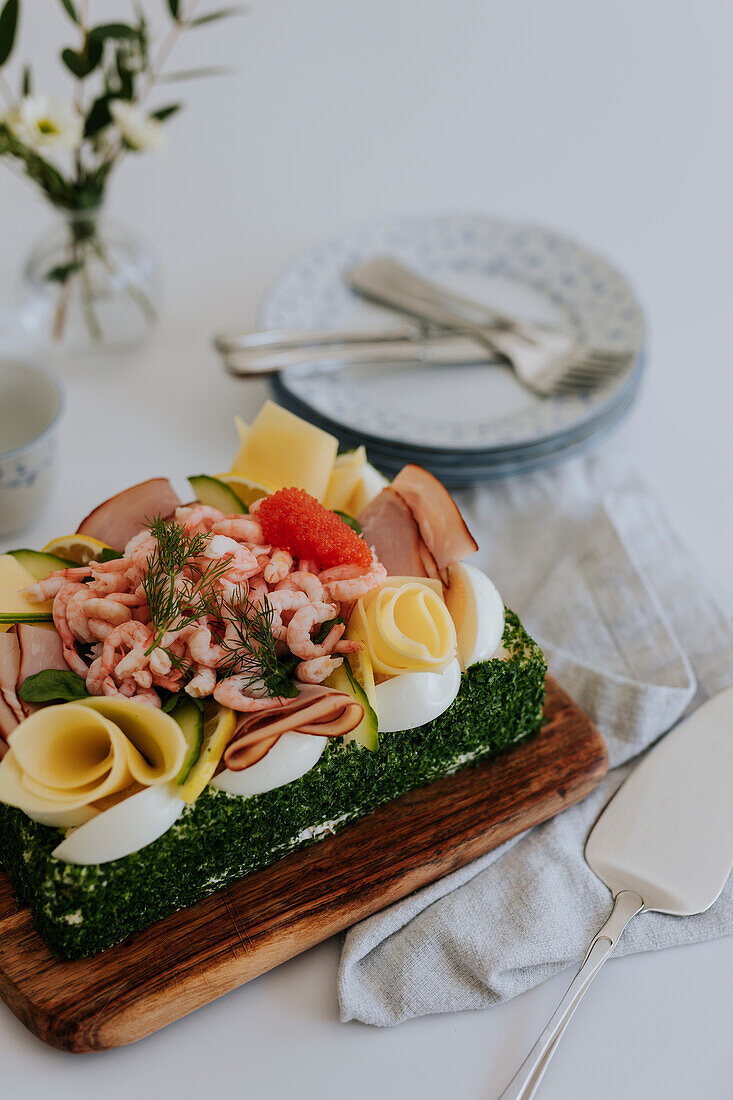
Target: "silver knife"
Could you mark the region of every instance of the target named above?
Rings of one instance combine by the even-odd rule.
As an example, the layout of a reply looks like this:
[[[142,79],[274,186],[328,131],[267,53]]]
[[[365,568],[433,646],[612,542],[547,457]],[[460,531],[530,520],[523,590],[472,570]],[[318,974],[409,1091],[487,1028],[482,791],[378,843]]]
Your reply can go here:
[[[381,330],[277,330],[261,332],[232,332],[218,334],[213,344],[222,355],[227,369],[236,376],[253,378],[289,368],[317,364],[327,370],[349,365],[366,365],[413,361],[428,364],[483,364],[500,362],[485,348],[469,338],[429,328],[405,325]]]
[[[610,888],[613,898],[613,911],[591,943],[582,966],[546,1028],[499,1100],[531,1100],[561,1037],[581,999],[634,915],[651,911],[680,916],[694,915],[708,909],[721,893],[733,866],[733,687],[710,699],[662,740],[635,769],[609,803],[589,835],[584,855],[593,872]]]

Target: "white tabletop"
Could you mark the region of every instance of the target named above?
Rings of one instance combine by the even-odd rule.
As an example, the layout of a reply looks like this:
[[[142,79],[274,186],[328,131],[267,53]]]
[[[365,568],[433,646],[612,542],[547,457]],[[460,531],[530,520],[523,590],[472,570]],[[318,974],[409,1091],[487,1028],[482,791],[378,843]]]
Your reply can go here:
[[[604,252],[630,275],[648,312],[651,369],[640,403],[624,431],[627,445],[715,586],[729,584],[733,497],[729,326],[731,254],[729,105],[733,91],[729,55],[733,18],[729,5],[621,1],[605,5],[570,1],[478,4],[473,0],[255,0],[250,17],[195,32],[175,64],[235,61],[239,75],[185,86],[190,108],[170,125],[168,152],[130,162],[120,170],[110,205],[154,244],[161,260],[166,292],[163,319],[153,341],[139,358],[65,368],[70,405],[63,432],[61,477],[55,501],[23,541],[40,543],[70,527],[94,504],[118,488],[155,473],[184,474],[226,467],[235,443],[230,414],[251,415],[266,394],[263,385],[244,386],[224,376],[208,345],[217,327],[254,323],[259,298],[280,267],[307,243],[352,222],[391,212],[475,209],[552,224]],[[77,1059],[42,1046],[5,1010],[0,1011],[0,1055],[3,1096],[64,1098],[227,1095],[270,1098],[495,1097],[553,1011],[572,974],[563,974],[515,1001],[487,1012],[427,1018],[386,1031],[339,1023],[334,984],[339,945],[333,940],[131,1048]],[[612,961],[583,1003],[547,1075],[540,1094],[549,1100],[580,1096],[720,1100],[730,1096],[733,1065],[729,1032],[733,939]],[[47,215],[22,184],[6,173],[0,177],[0,302],[11,302],[21,261]],[[60,8],[25,4],[22,50],[36,58],[36,85],[71,27]],[[99,1],[99,18],[120,14],[120,5]]]

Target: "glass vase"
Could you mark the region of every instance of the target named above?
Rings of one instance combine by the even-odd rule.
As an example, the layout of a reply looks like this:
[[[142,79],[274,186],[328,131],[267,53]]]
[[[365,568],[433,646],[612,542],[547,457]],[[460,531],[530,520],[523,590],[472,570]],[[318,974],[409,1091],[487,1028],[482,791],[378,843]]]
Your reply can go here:
[[[80,211],[59,210],[56,225],[39,238],[24,267],[22,314],[24,326],[50,345],[74,355],[128,349],[140,345],[149,335],[157,318],[155,261],[152,252],[127,228],[107,219],[101,209]]]

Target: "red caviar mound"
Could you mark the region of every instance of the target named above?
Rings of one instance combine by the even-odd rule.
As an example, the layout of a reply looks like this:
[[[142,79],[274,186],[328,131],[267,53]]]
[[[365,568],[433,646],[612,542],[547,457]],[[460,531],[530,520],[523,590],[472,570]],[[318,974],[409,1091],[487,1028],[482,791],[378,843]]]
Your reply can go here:
[[[368,570],[372,562],[371,552],[365,541],[336,515],[303,489],[286,487],[262,499],[255,514],[268,542],[274,546],[286,549],[295,557],[301,559],[314,559],[325,569],[344,564],[354,564]]]

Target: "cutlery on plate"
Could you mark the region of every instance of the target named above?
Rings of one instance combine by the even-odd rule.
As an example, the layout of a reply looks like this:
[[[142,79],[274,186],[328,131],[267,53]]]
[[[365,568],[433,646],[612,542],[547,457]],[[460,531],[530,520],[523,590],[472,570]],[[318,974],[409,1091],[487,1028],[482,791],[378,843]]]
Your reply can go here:
[[[442,288],[421,278],[388,257],[378,257],[353,267],[347,274],[348,284],[361,296],[434,325],[469,336],[499,356],[510,365],[521,383],[540,396],[552,396],[572,390],[585,389],[602,383],[631,365],[634,355],[631,351],[597,348],[584,344],[574,335],[511,318],[465,299],[442,292]]]
[[[439,304],[449,305],[464,315],[468,319],[491,328],[530,333],[559,331],[551,326],[510,316],[483,303],[457,294],[440,285],[420,275],[410,268],[387,256],[381,256],[365,262],[356,269],[371,282],[378,280],[382,286]]]
[[[531,1100],[561,1037],[581,999],[634,915],[651,911],[680,916],[695,915],[708,909],[721,893],[733,865],[733,687],[707,701],[645,756],[608,804],[588,836],[584,855],[593,872],[612,890],[613,912],[591,942],[583,964],[546,1028],[499,1100]]]
[[[233,332],[219,334],[214,341],[215,348],[222,354],[226,367],[231,373],[241,377],[258,377],[292,367],[321,363],[325,369],[337,369],[342,366],[382,364],[406,361],[429,364],[475,364],[499,362],[489,351],[468,337],[414,326],[403,326],[385,330],[359,331],[337,330],[330,331],[278,330],[267,332]]]

